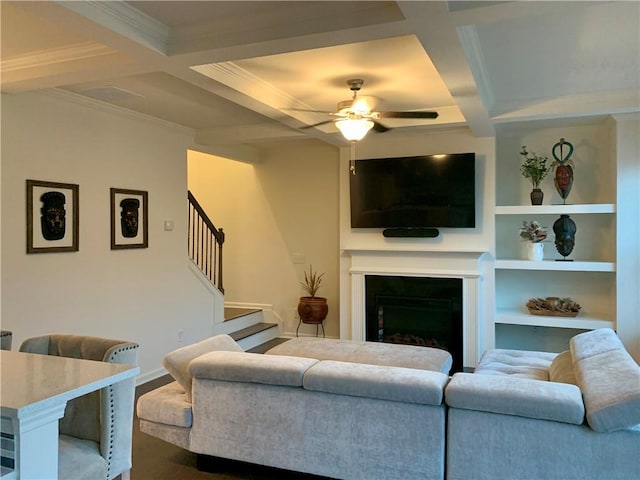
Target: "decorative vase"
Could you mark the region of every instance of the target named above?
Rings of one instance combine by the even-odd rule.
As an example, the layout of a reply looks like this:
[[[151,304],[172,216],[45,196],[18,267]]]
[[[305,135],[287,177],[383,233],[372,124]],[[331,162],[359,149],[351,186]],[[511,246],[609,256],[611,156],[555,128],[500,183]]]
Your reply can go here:
[[[297,311],[302,322],[308,324],[321,324],[328,314],[328,310],[327,299],[323,297],[300,297]]]
[[[559,142],[554,145],[552,149],[552,154],[555,160],[553,164],[555,167],[555,171],[554,184],[558,193],[563,200],[563,204],[566,203],[566,199],[570,192],[574,181],[573,166],[573,161],[569,159],[573,153],[573,145],[561,138]],[[563,146],[567,146],[569,150],[566,155],[564,155]],[[556,150],[558,147],[560,151],[560,156],[556,156]]]
[[[544,257],[544,244],[540,242],[529,242],[527,246],[527,255],[529,260],[536,261],[542,261]]]
[[[575,235],[577,231],[577,227],[574,221],[566,214],[561,214],[560,218],[555,221],[553,226],[553,230],[555,234],[555,245],[558,252],[564,257],[562,260],[569,261],[566,257],[570,255],[575,245]]]
[[[534,205],[542,205],[544,195],[543,191],[539,188],[533,188],[532,192],[530,194],[531,204]]]

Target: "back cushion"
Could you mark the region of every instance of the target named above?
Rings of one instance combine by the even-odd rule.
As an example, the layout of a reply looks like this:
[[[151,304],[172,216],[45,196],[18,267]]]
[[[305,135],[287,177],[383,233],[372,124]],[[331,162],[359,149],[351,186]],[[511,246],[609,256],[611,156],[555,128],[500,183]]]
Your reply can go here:
[[[570,344],[576,378],[583,395],[587,416],[587,421],[593,430],[599,432],[608,432],[625,429],[640,424],[640,367],[624,348],[612,329],[601,329],[574,336]]]
[[[557,355],[552,362],[549,369],[549,379],[551,382],[562,383],[577,385],[577,383],[574,372],[571,352],[568,350]]]
[[[228,335],[223,334],[205,339],[200,342],[177,349],[167,354],[163,360],[163,364],[166,369],[171,375],[182,387],[185,391],[187,401],[191,402],[191,396],[192,376],[189,372],[188,367],[189,363],[194,359],[206,353],[217,351],[224,351],[243,352],[242,348]]]

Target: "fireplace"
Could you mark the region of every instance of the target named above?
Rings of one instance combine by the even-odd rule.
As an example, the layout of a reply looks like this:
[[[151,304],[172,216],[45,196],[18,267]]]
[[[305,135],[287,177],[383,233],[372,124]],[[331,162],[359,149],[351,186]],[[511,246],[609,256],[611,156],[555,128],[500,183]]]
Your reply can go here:
[[[453,357],[452,373],[463,370],[463,283],[461,278],[442,278],[418,277],[365,275],[365,318],[366,340],[389,343],[397,343],[439,348],[449,351]]]
[[[366,298],[366,283],[376,277],[397,277],[413,279],[428,278],[427,283],[433,285],[439,280],[452,281],[457,285],[461,285],[462,294],[461,307],[462,325],[453,327],[460,330],[462,334],[456,346],[447,348],[462,348],[462,354],[451,351],[457,366],[461,364],[465,368],[472,368],[476,366],[480,353],[493,346],[493,339],[484,337],[481,318],[488,313],[493,315],[493,304],[481,301],[481,296],[486,289],[482,282],[482,273],[487,263],[480,258],[485,254],[478,252],[443,251],[439,252],[397,250],[371,250],[351,249],[346,251],[343,260],[343,268],[347,271],[350,278],[341,295],[341,338],[363,341],[367,339],[366,317],[374,318],[377,330],[377,311],[367,313]],[[414,297],[398,303],[395,298],[389,298],[391,304],[383,308],[383,313],[396,308],[405,309],[416,307],[415,303],[427,299],[441,299],[439,293],[443,287],[418,287],[417,293],[403,293],[389,292],[385,294],[391,297]],[[459,300],[455,300],[451,310],[456,311],[459,307]],[[421,332],[420,337],[428,336]],[[459,338],[458,330],[454,335]],[[379,338],[374,334],[375,342]]]

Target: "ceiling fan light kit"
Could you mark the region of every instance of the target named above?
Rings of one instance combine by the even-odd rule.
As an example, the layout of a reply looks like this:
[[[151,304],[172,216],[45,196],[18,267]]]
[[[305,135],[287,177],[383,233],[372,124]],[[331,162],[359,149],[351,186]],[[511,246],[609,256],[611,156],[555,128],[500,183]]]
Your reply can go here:
[[[434,119],[438,117],[438,112],[414,111],[403,111],[399,112],[389,111],[371,111],[371,107],[369,107],[366,100],[357,96],[364,83],[363,79],[350,79],[346,82],[353,94],[352,99],[339,102],[337,105],[337,112],[325,112],[339,118],[335,120],[328,120],[304,127],[302,128],[311,128],[333,122],[342,134],[344,138],[351,142],[356,142],[363,139],[372,128],[379,133],[383,133],[391,129],[378,122],[379,118],[414,119]]]
[[[347,141],[353,142],[361,140],[368,132],[374,126],[374,122],[365,118],[357,119],[346,118],[335,121],[335,124]]]

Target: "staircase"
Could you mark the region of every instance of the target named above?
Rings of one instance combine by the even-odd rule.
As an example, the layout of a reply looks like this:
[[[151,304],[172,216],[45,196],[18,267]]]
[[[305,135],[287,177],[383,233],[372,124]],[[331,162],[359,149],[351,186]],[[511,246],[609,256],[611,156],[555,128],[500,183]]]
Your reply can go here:
[[[228,334],[246,351],[254,351],[259,354],[287,339],[278,340],[279,324],[265,322],[263,308],[247,308],[235,306],[228,306],[224,304],[223,270],[223,260],[222,251],[225,240],[225,234],[222,228],[217,228],[208,216],[191,191],[188,191],[189,216],[188,239],[188,249],[193,268],[197,273],[198,277],[212,294],[214,300],[213,325],[213,335]],[[274,313],[268,309],[270,314]]]
[[[271,323],[265,322],[262,309],[229,307],[224,307],[224,322],[216,325],[214,334],[220,334],[224,333],[229,335],[246,351],[250,351],[254,353],[261,353],[286,340],[285,338],[279,338],[279,327],[277,323]]]

